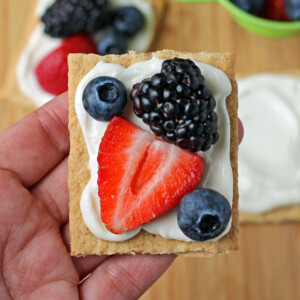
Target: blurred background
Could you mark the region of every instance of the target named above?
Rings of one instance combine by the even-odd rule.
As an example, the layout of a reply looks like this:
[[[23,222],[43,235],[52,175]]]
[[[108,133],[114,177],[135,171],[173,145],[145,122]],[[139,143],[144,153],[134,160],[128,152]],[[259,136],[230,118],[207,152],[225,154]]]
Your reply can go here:
[[[235,253],[223,256],[202,258],[179,257],[167,272],[150,289],[141,299],[145,300],[164,299],[212,299],[216,300],[263,299],[279,300],[284,299],[300,299],[300,228],[300,223],[283,223],[271,225],[243,225],[240,229],[240,250]],[[218,3],[198,3],[188,4],[169,1],[155,49],[171,49],[190,52],[209,51],[217,52],[228,51],[236,53],[237,57],[236,71],[239,77],[263,72],[286,73],[300,73],[300,35],[295,35],[291,37],[273,38],[256,35],[244,29],[235,23],[228,11]],[[0,88],[3,89],[4,79],[9,73],[14,72],[12,68],[13,62],[17,60],[20,49],[20,43],[28,18],[32,17],[32,4],[34,0],[21,1],[17,0],[0,0],[0,34],[1,38],[0,57]],[[11,103],[8,95],[0,96],[0,132],[30,112],[33,108],[26,108]]]

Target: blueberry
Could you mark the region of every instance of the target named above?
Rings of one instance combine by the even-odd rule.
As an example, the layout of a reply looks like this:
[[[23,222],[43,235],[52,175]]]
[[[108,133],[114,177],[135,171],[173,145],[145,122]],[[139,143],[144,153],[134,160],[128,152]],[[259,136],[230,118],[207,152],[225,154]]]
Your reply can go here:
[[[285,9],[287,14],[290,19],[295,20],[300,20],[300,0],[286,0],[285,3]]]
[[[252,14],[259,14],[263,9],[265,5],[266,0],[232,0],[233,3],[240,8],[245,11]]]
[[[101,121],[110,121],[113,117],[117,115],[121,115],[127,103],[127,95],[125,87],[121,81],[111,77],[104,76],[93,79],[89,83],[86,87],[83,94],[83,105],[85,110],[95,119]]]
[[[226,228],[229,222],[231,215],[231,207],[226,198],[216,191],[209,189],[204,188],[200,189],[196,189],[187,195],[181,200],[177,213],[178,224],[183,233],[192,240],[201,241],[205,241],[209,239],[212,239],[220,235]]]
[[[100,40],[98,44],[98,53],[101,55],[113,54],[120,55],[126,53],[128,48],[127,43],[123,36],[118,33],[114,31],[109,31],[103,35]]]
[[[115,13],[113,20],[113,25],[115,29],[116,30],[120,33],[125,35],[126,36],[132,36],[134,35],[143,28],[145,23],[145,19],[142,13],[136,7],[132,6],[126,6],[118,9]]]

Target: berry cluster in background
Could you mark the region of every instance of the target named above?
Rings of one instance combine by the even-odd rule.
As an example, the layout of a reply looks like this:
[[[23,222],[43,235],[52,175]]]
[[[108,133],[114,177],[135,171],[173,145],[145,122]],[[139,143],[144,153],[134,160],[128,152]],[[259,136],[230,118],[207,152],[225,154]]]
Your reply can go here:
[[[113,10],[107,0],[56,0],[53,5],[47,9],[41,19],[45,26],[45,33],[55,38],[65,38],[77,34],[95,34],[99,31],[105,29],[105,33],[99,38],[97,50],[100,55],[115,54],[123,54],[127,52],[128,48],[127,43],[127,39],[138,33],[145,26],[145,19],[142,13],[134,6],[124,6]]]
[[[46,91],[54,95],[58,95],[67,90],[67,79],[68,71],[67,58],[69,53],[81,53],[86,54],[93,53],[102,55],[113,54],[121,55],[128,51],[128,40],[137,34],[146,25],[145,16],[135,6],[124,6],[113,9],[109,4],[109,0],[56,0],[45,12],[41,18],[44,25],[44,33],[54,38],[62,38],[63,40],[61,45],[42,59],[37,66],[35,70],[35,75],[40,86]]]
[[[68,38],[64,40],[60,47],[59,47],[43,58],[40,63],[36,66],[35,72],[37,79],[41,87],[46,91],[57,96],[67,90],[68,86],[68,67],[67,60],[69,53],[96,53],[96,48],[94,42],[88,35],[78,34],[77,35],[73,35]]]
[[[231,0],[234,4],[243,10],[251,14],[267,19],[278,21],[295,21],[300,20],[300,0]]]

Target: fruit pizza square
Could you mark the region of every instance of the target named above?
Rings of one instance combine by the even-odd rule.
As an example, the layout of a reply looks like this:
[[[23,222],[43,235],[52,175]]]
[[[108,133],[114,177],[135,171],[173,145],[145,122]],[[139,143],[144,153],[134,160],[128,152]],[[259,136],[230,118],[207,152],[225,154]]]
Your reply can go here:
[[[5,94],[7,98],[21,105],[34,108],[41,105],[50,100],[55,96],[67,90],[67,75],[68,71],[67,60],[68,53],[93,53],[102,55],[113,54],[122,54],[131,50],[142,52],[151,50],[155,42],[156,32],[160,25],[166,10],[166,0],[30,0],[32,15],[28,20],[28,24],[22,37],[19,53],[15,56],[18,60],[11,63],[11,71],[8,75],[5,85]]]
[[[132,52],[124,55],[110,55],[104,56],[77,54],[69,54],[69,120],[70,140],[69,173],[71,255],[78,256],[97,254],[171,253],[201,256],[228,253],[238,248],[238,212],[237,157],[238,146],[237,89],[235,78],[235,57],[229,53],[186,53],[164,50],[149,54]]]
[[[299,222],[300,218],[300,162],[299,158],[300,112],[300,70],[281,74],[269,73],[254,74],[239,79],[239,116],[242,121],[246,134],[239,149],[239,193],[240,223],[268,223]],[[260,107],[257,113],[256,107]]]

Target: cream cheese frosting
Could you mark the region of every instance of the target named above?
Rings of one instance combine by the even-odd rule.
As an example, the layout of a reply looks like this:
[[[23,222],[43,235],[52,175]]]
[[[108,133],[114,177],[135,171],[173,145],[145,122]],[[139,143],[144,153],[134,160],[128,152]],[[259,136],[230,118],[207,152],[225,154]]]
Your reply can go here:
[[[239,148],[239,189],[240,197],[239,204],[240,210],[250,213],[262,213],[281,206],[300,204],[300,78],[286,75],[261,74],[252,76],[239,80],[239,116],[242,120],[245,131],[244,139]]]
[[[84,137],[86,143],[89,156],[89,160],[88,167],[91,173],[91,177],[81,196],[81,201],[80,205],[83,218],[86,225],[95,236],[101,239],[109,241],[124,241],[134,236],[142,229],[150,233],[162,236],[165,239],[174,239],[188,242],[192,241],[182,233],[177,223],[177,207],[163,215],[138,228],[126,232],[122,234],[114,234],[107,230],[101,220],[100,211],[100,205],[97,182],[98,173],[97,157],[100,143],[109,122],[100,122],[94,119],[84,110],[82,102],[83,91],[89,82],[93,79],[100,76],[109,76],[114,77],[123,82],[129,95],[133,85],[160,72],[163,60],[153,55],[152,59],[134,64],[130,67],[126,68],[118,64],[100,62],[82,79],[77,88],[75,100],[75,109]],[[229,153],[230,149],[230,122],[225,102],[226,98],[231,92],[231,84],[227,76],[220,70],[210,65],[196,62],[206,80],[206,84],[211,91],[216,101],[216,111],[219,117],[218,121],[220,137],[219,141],[209,151],[197,153],[205,159],[204,169],[201,180],[198,187],[205,187],[214,189],[224,195],[232,206],[233,188],[233,179]],[[125,118],[143,129],[151,132],[148,126],[139,118],[134,115],[132,107],[131,100],[129,100],[124,113]],[[223,234],[213,240],[217,240],[230,231],[231,221]]]
[[[17,80],[21,90],[26,96],[35,102],[37,106],[41,106],[53,98],[54,95],[45,91],[39,84],[35,74],[35,70],[40,61],[46,56],[60,46],[63,40],[59,38],[52,38],[44,33],[44,25],[41,23],[36,26],[20,56],[16,71]],[[112,7],[128,6],[129,5],[136,6],[143,14],[146,20],[146,24],[142,30],[128,41],[128,45],[129,49],[139,52],[142,52],[148,49],[154,37],[155,31],[156,16],[151,2],[144,0],[109,0]],[[54,3],[54,0],[38,0],[36,10],[36,14],[38,17],[42,16],[46,9]],[[106,30],[106,29],[93,36],[97,41]]]

